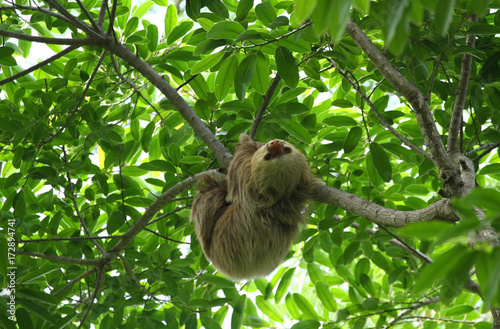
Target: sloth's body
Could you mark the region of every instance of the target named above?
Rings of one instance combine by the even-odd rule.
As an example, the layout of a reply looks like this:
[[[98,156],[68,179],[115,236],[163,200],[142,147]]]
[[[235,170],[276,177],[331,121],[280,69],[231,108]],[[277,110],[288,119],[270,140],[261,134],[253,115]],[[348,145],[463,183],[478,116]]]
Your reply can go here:
[[[265,276],[271,272],[279,265],[286,255],[292,240],[298,233],[300,224],[303,220],[301,215],[311,187],[317,180],[313,177],[304,155],[292,145],[284,141],[274,140],[266,144],[253,142],[247,135],[241,135],[234,157],[228,171],[228,180],[217,180],[208,175],[204,176],[200,192],[194,201],[190,218],[194,222],[196,232],[206,256],[220,272],[235,280],[246,279]]]

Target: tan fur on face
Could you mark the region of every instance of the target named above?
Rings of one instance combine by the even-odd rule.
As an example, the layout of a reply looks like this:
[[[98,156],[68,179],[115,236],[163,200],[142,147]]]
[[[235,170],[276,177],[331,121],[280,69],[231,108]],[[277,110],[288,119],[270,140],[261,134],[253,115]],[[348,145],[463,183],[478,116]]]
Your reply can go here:
[[[255,142],[243,133],[237,146],[234,158],[229,168],[227,180],[216,180],[208,175],[204,177],[200,192],[194,200],[190,219],[195,225],[195,230],[207,258],[212,261],[214,267],[230,278],[238,280],[265,276],[274,270],[282,261],[290,247],[291,241],[299,233],[299,225],[303,220],[301,214],[312,185],[319,182],[313,176],[303,154],[288,142],[276,140],[265,144]],[[272,142],[283,148],[269,147]]]

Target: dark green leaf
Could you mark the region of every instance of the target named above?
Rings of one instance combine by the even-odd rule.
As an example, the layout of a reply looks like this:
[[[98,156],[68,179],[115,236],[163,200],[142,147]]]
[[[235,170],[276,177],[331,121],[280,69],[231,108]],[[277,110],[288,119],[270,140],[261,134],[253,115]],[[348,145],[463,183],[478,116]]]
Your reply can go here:
[[[245,31],[244,27],[240,24],[236,22],[230,21],[222,21],[215,24],[207,33],[207,38],[216,39],[232,39],[232,40],[236,39],[239,35]]]
[[[356,126],[351,129],[348,134],[345,140],[344,141],[343,149],[346,154],[352,152],[358,145],[360,140],[362,136],[362,129]]]
[[[378,172],[380,176],[385,182],[389,182],[392,178],[392,167],[387,154],[383,148],[376,142],[372,142],[370,145],[370,152],[373,158],[373,163]]]
[[[294,88],[297,86],[299,79],[298,67],[294,57],[290,51],[286,48],[280,46],[276,49],[275,58],[278,72],[281,77],[290,88]]]
[[[236,13],[236,20],[240,22],[242,21],[247,17],[248,13],[253,7],[254,0],[240,0],[238,3],[238,5]]]

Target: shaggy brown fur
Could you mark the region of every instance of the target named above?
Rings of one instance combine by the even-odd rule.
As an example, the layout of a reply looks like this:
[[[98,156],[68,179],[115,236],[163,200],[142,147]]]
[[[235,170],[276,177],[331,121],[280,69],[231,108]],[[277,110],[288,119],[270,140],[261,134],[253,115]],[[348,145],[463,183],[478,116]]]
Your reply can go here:
[[[299,224],[303,222],[301,215],[312,185],[319,182],[313,176],[303,154],[289,143],[281,140],[274,140],[264,144],[252,141],[247,135],[243,133],[237,146],[234,158],[229,168],[227,180],[217,180],[206,174],[202,180],[200,192],[194,200],[190,219],[195,225],[196,233],[206,256],[220,272],[235,280],[247,279],[265,276],[271,272],[281,263],[290,247],[291,241],[299,233]]]

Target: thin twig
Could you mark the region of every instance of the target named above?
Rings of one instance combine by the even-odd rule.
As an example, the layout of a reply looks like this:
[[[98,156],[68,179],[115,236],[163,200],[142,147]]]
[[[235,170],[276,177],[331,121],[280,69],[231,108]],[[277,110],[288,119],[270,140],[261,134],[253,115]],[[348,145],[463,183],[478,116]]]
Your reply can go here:
[[[27,251],[19,250],[16,254],[23,255],[33,257],[41,258],[49,260],[56,262],[69,263],[81,265],[97,265],[99,264],[101,260],[99,259],[82,259],[56,255],[40,253],[41,252]]]
[[[105,276],[105,272],[103,268],[102,267],[98,269],[96,281],[96,286],[93,293],[91,298],[90,299],[90,304],[89,304],[85,313],[80,322],[80,324],[78,328],[82,328],[84,326],[86,318],[87,318],[94,303],[104,283]]]
[[[78,218],[82,227],[87,235],[87,236],[91,237],[93,236],[87,226],[79,209],[74,191],[73,183],[71,181],[71,177],[69,171],[66,172],[66,173],[68,185],[69,187],[70,197],[71,199]],[[105,256],[106,252],[102,246],[94,239],[92,240],[91,240],[98,250]],[[66,151],[64,147],[62,148],[63,154],[63,158],[66,164],[67,163],[68,163]]]
[[[90,240],[109,239],[118,239],[122,237],[122,235],[114,235],[112,236],[82,236],[78,237],[58,238],[34,239],[26,240],[17,240],[16,243],[26,243],[37,242],[37,243],[41,242],[62,241],[86,241]]]
[[[53,296],[56,297],[61,294],[65,291],[70,288],[75,284],[79,282],[83,279],[87,277],[97,271],[97,267],[95,267],[90,270],[80,275],[69,282],[63,287],[54,293]]]
[[[492,144],[487,144],[490,145],[484,152],[477,156],[472,160],[474,163],[478,163],[479,160],[483,157],[488,154],[494,149],[500,146],[500,142],[499,142]]]
[[[264,42],[255,44],[248,46],[237,46],[233,48],[238,49],[252,48],[264,46],[271,43],[284,39],[293,34],[313,24],[310,20],[300,27],[281,36]]]

